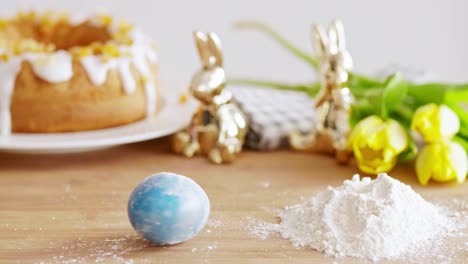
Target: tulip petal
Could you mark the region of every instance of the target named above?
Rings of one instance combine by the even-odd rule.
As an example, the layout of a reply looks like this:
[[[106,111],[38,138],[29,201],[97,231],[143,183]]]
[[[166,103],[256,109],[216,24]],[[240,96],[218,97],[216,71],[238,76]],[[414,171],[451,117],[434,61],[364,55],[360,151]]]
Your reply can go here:
[[[419,133],[423,138],[427,142],[434,142],[440,140],[441,136],[440,135],[440,126],[439,111],[439,107],[435,104],[431,103],[418,108],[413,116],[411,125],[411,129]]]
[[[386,173],[392,170],[396,164],[397,160],[396,156],[394,156],[394,158],[388,161],[381,163],[380,166],[377,167],[376,170],[377,173],[381,173],[386,172]]]
[[[367,144],[371,149],[376,150],[380,150],[384,148],[386,144],[387,139],[385,133],[385,127],[382,125],[379,126],[374,128],[370,130],[366,140]]]
[[[374,175],[378,173],[376,172],[375,167],[371,166],[366,165],[368,164],[362,163],[358,163],[358,167],[361,172],[362,170],[362,172],[370,175]]]
[[[460,121],[456,113],[453,111],[448,107],[444,105],[441,105],[439,111],[440,129],[440,133],[443,138],[447,139],[451,138],[456,134],[457,134],[460,129]]]
[[[359,169],[365,173],[370,174],[375,174],[389,171],[395,166],[398,154],[406,148],[407,144],[407,134],[403,127],[397,122],[393,120],[388,123],[383,121],[380,117],[374,116],[370,116],[358,123],[351,134],[348,144],[348,148],[352,149]]]
[[[378,126],[383,123],[382,119],[376,116],[370,116],[362,120],[355,126],[350,135],[349,138],[348,142],[350,147],[352,143],[357,141],[358,137],[359,137],[363,134],[369,134],[369,130]]]
[[[406,131],[401,124],[396,121],[391,119],[387,121],[387,127],[386,132],[389,146],[394,150],[396,154],[399,154],[405,150],[408,146],[408,137]]]
[[[433,159],[432,154],[433,150],[433,146],[432,145],[428,145],[424,147],[423,147],[416,159],[415,165],[417,177],[420,184],[425,185],[428,183],[432,175],[432,171]]]
[[[450,142],[449,153],[449,157],[451,161],[454,172],[455,171],[457,182],[460,183],[464,182],[465,179],[468,173],[468,156],[464,148],[459,144],[454,142]]]
[[[449,145],[444,141],[439,141],[441,142],[432,143],[427,146],[430,151],[431,159],[426,166],[430,167],[432,174],[432,179],[439,182],[445,182],[450,181],[456,178],[455,172],[451,163],[449,156]]]

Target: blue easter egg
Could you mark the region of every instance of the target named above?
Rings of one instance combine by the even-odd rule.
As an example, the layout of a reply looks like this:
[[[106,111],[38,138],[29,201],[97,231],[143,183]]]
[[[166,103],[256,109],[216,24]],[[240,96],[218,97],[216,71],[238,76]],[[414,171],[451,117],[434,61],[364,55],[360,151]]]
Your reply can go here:
[[[210,203],[206,193],[197,183],[190,178],[172,173],[162,172],[149,177],[139,184],[130,196],[128,204],[128,213],[129,219],[134,229],[146,239],[158,245],[169,245],[179,243],[190,239],[196,235],[205,225],[209,217],[210,209]]]

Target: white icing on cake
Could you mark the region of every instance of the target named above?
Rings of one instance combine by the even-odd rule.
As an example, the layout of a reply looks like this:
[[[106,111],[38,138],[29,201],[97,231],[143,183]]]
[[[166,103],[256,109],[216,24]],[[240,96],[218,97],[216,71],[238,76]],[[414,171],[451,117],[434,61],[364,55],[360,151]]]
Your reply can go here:
[[[144,77],[145,82],[144,86],[146,98],[146,107],[147,117],[156,112],[156,89],[154,77],[150,69],[149,63],[156,64],[158,59],[152,43],[151,39],[138,28],[133,28],[129,33],[130,38],[134,41],[132,45],[120,45],[119,50],[126,54],[119,57],[103,60],[102,55],[91,55],[83,57],[79,59],[92,83],[97,86],[103,85],[107,78],[108,71],[112,69],[117,69],[119,73],[125,92],[130,94],[136,91],[137,84],[136,79],[131,70],[130,65],[133,64],[140,75]],[[35,74],[42,79],[51,83],[57,83],[70,80],[73,76],[73,59],[69,52],[64,50],[60,50],[49,53],[25,53],[18,55],[8,54],[12,57],[6,61],[0,61],[0,135],[7,135],[11,133],[11,117],[10,108],[11,100],[14,90],[16,77],[21,69],[22,62],[26,61],[30,63]],[[82,16],[71,19],[71,25],[76,25],[86,21]],[[102,25],[97,17],[92,17],[87,20],[96,25]],[[117,25],[114,23],[107,27],[110,33],[114,32],[118,29]]]
[[[158,61],[157,53],[151,48],[147,50],[147,57],[151,63],[152,63],[156,64]]]
[[[11,133],[11,118],[10,107],[11,99],[13,92],[15,84],[15,80],[18,73],[21,68],[21,59],[16,58],[6,63],[0,63],[0,119],[0,135],[4,136]]]
[[[155,80],[152,79],[151,71],[148,64],[148,56],[145,56],[145,54],[140,52],[140,53],[135,54],[134,59],[134,64],[139,72],[146,78],[145,89],[146,96],[147,114],[149,116],[156,111],[156,91]]]
[[[130,69],[130,65],[131,61],[128,59],[119,59],[118,62],[118,68],[123,86],[127,94],[133,93],[136,89],[136,82]]]
[[[101,58],[97,56],[87,56],[80,59],[80,61],[87,73],[91,81],[94,85],[99,86],[104,84],[106,80],[108,71],[116,67],[116,60],[111,60],[107,62],[103,62]]]
[[[36,53],[38,54],[30,53],[23,55],[30,63],[32,67],[35,74],[42,79],[52,83],[57,83],[70,80],[73,75],[73,68],[72,59],[71,55],[67,52],[63,50],[58,51],[53,53]]]

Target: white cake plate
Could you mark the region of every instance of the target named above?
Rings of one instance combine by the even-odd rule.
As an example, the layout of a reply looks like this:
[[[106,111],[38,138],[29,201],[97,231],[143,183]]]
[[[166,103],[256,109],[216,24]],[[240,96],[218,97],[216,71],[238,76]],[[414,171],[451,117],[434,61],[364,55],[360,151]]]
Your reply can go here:
[[[61,153],[87,151],[153,139],[165,136],[173,133],[181,129],[189,123],[192,113],[196,107],[196,103],[193,99],[184,104],[177,102],[173,102],[166,100],[158,115],[127,125],[111,128],[91,131],[62,133],[14,133],[8,136],[0,136],[0,151],[34,153]]]

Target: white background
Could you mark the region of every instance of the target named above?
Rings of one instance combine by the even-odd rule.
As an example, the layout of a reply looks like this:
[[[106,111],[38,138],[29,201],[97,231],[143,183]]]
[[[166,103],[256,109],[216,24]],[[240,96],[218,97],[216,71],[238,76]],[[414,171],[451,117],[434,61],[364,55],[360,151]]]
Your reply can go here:
[[[249,20],[256,20],[268,23],[305,49],[312,52],[310,40],[310,25],[317,22],[327,23],[334,18],[341,18],[345,24],[348,48],[354,58],[357,71],[370,73],[388,64],[396,63],[433,72],[442,79],[454,82],[468,81],[468,1],[408,1],[402,0],[384,1],[368,0],[340,1],[336,0],[320,1],[293,1],[242,0],[232,1],[213,0],[183,1],[179,0],[165,1],[120,0],[109,1],[0,0],[0,13],[9,15],[20,9],[40,9],[51,8],[80,13],[91,13],[97,10],[105,10],[118,17],[123,17],[141,26],[157,41],[160,51],[161,78],[165,89],[178,89],[186,87],[192,73],[200,65],[191,36],[191,30],[216,31],[223,40],[226,70],[229,77],[253,77],[300,82],[314,79],[314,74],[309,67],[293,57],[260,34],[252,32],[242,32],[235,30],[233,26],[236,21]]]

